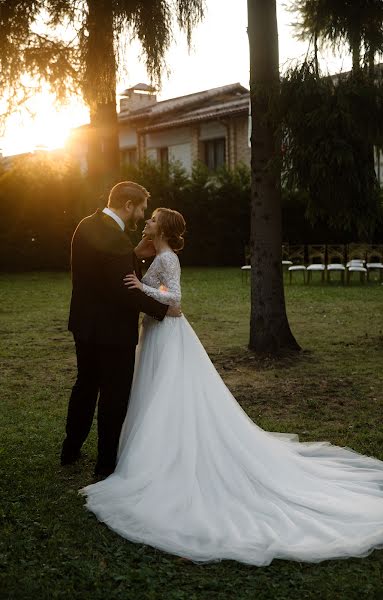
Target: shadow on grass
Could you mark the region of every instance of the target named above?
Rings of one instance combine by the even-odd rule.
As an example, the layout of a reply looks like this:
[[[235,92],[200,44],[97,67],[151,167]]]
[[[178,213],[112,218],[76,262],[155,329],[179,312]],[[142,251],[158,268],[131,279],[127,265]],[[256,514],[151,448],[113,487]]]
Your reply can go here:
[[[239,367],[246,367],[254,369],[258,371],[274,369],[278,368],[282,370],[293,368],[297,368],[297,366],[309,363],[314,357],[314,352],[306,349],[299,352],[285,352],[275,355],[260,353],[256,353],[246,347],[239,347],[235,348],[230,348],[217,352],[210,352],[210,357],[217,369],[230,370]]]

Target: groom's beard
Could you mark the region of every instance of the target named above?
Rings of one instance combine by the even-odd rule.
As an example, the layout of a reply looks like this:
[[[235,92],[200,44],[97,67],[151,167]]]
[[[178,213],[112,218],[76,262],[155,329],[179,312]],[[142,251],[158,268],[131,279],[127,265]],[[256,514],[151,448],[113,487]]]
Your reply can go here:
[[[126,221],[126,230],[132,232],[136,231],[138,227],[137,222],[135,218],[131,218]]]

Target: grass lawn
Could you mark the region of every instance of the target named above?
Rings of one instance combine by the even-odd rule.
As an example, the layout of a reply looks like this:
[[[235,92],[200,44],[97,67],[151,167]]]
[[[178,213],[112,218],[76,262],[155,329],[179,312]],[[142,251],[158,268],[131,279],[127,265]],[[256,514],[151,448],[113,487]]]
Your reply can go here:
[[[91,482],[95,456],[95,434],[94,429],[84,448],[86,457],[79,465],[64,469],[59,466],[59,452],[63,436],[67,402],[75,375],[74,347],[66,323],[70,293],[69,275],[62,273],[0,275],[1,351],[0,476],[1,515],[0,550],[0,598],[20,599],[171,600],[260,600],[307,599],[330,600],[353,599],[383,600],[383,552],[375,552],[367,558],[324,562],[317,565],[278,561],[263,569],[227,561],[199,567],[145,546],[129,543],[110,531],[83,508],[84,499],[78,495],[78,489]],[[302,440],[328,440],[383,459],[383,287],[377,283],[366,285],[286,285],[287,307],[292,329],[303,349],[297,357],[276,361],[255,359],[247,349],[249,310],[249,285],[241,282],[239,269],[190,269],[183,272],[184,311],[229,387],[250,416],[264,429],[299,433]]]

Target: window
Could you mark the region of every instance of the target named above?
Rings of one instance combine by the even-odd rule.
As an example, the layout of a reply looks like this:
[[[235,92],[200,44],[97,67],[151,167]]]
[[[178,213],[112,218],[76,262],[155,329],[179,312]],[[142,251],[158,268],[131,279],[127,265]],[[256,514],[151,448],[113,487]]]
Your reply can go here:
[[[204,145],[205,163],[210,170],[214,171],[225,164],[225,138],[220,138],[206,141]]]
[[[123,165],[135,165],[137,162],[137,149],[135,148],[129,148],[131,149],[126,149],[121,151],[121,161]]]

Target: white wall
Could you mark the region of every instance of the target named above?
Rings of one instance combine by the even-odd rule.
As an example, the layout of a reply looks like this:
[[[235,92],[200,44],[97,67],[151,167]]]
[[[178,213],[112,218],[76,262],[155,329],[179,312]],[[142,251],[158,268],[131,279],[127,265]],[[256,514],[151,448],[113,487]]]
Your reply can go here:
[[[119,131],[119,144],[120,150],[122,150],[126,148],[130,148],[138,146],[137,145],[137,138],[136,131],[133,130],[128,128],[121,128]]]
[[[188,143],[169,146],[169,161],[172,162],[179,161],[188,174],[190,175],[192,171],[192,155],[191,142]]]
[[[153,148],[168,147],[180,144],[184,144],[190,141],[191,137],[191,132],[189,127],[178,128],[170,129],[163,131],[149,133],[145,135],[146,145],[147,148]]]
[[[200,131],[199,138],[201,141],[219,138],[226,137],[227,131],[226,127],[221,123],[217,121],[211,121],[213,122],[202,123],[200,126]]]
[[[157,160],[157,149],[167,147],[168,151],[169,161],[179,161],[188,174],[191,174],[192,168],[191,132],[190,127],[181,127],[162,131],[149,133],[145,135],[146,147],[146,155],[149,160]]]

